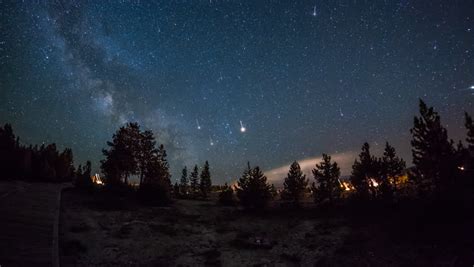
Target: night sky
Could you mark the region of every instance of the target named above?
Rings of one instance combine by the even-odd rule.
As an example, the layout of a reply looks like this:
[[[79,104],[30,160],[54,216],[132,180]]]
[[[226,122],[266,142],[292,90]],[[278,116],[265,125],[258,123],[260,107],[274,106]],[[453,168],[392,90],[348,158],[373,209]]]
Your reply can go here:
[[[342,164],[342,174],[349,174],[351,165],[363,142],[369,142],[375,153],[380,153],[386,140],[394,145],[401,156],[411,163],[410,132],[420,97],[439,111],[452,139],[464,139],[463,111],[474,113],[474,1],[238,1],[234,0],[128,1],[35,1],[0,1],[0,123],[10,122],[25,144],[57,143],[60,148],[72,147],[77,165],[90,158],[96,171],[102,158],[101,150],[117,128],[129,121],[138,121],[144,129],[152,129],[168,151],[174,181],[182,167],[209,160],[214,181],[220,183],[239,176],[248,161],[263,168],[272,179],[283,175],[291,161],[300,160],[305,170],[313,166],[322,153],[332,154]]]

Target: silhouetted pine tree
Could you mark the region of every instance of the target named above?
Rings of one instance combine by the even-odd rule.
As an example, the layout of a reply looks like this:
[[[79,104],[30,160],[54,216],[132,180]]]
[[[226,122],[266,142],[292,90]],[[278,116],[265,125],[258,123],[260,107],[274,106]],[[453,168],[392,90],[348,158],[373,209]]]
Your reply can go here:
[[[386,144],[383,156],[379,162],[380,170],[380,174],[377,180],[379,187],[378,187],[381,197],[387,200],[391,200],[396,190],[399,183],[399,178],[402,174],[403,170],[406,168],[406,164],[404,160],[396,156],[395,148],[391,146],[387,141]]]
[[[157,150],[156,154],[153,154],[153,156],[148,162],[145,174],[143,180],[143,184],[140,184],[139,195],[143,201],[147,203],[147,204],[158,205],[168,204],[170,201],[171,192],[173,188],[171,181],[171,175],[169,171],[169,165],[166,158],[167,156],[166,150],[165,150],[163,145],[161,144]]]
[[[358,197],[361,199],[366,200],[370,197],[370,192],[374,198],[375,194],[375,189],[371,179],[375,179],[378,175],[378,162],[376,158],[370,154],[370,147],[368,143],[364,143],[362,147],[362,151],[359,155],[359,160],[356,159],[352,167],[352,173],[350,178],[351,182],[355,189]]]
[[[180,189],[178,182],[175,182],[175,183],[173,187],[173,193],[175,198],[179,198],[181,196]]]
[[[199,188],[199,182],[198,178],[199,172],[198,167],[199,166],[195,165],[193,170],[190,175],[190,181],[191,193],[194,197],[197,193]]]
[[[445,191],[450,189],[454,183],[457,165],[455,161],[453,143],[448,140],[447,131],[441,124],[440,117],[437,112],[434,111],[432,107],[428,107],[420,98],[420,117],[415,116],[414,121],[414,126],[411,130],[414,139],[411,141],[412,147],[413,162],[415,166],[415,170],[411,177],[415,181],[419,193],[422,195],[433,191],[438,198]]]
[[[333,201],[339,199],[342,192],[342,190],[339,178],[340,176],[340,169],[336,162],[331,163],[331,157],[326,154],[322,154],[322,160],[312,171],[313,176],[315,180],[312,184],[311,189],[312,189],[314,201],[317,203],[321,203],[326,202],[333,203]]]
[[[82,179],[83,175],[82,170],[82,166],[80,163],[75,173],[75,184],[77,187],[81,187],[82,185],[82,181],[83,183]]]
[[[248,164],[248,169],[244,171],[242,176],[239,180],[237,184],[237,196],[244,207],[249,208],[262,208],[266,206],[268,202],[272,197],[271,190],[271,186],[267,182],[267,178],[263,173],[258,166],[251,169]]]
[[[182,196],[187,196],[188,194],[188,180],[187,167],[185,166],[182,171],[182,173],[180,181],[180,191]]]
[[[56,172],[57,180],[65,182],[66,181],[71,181],[71,180],[74,175],[73,154],[71,149],[67,148],[58,156],[56,164]]]
[[[84,177],[84,180],[88,180],[88,181],[92,182],[91,175],[92,177],[91,162],[89,161],[87,161],[85,166],[83,168],[82,173]]]
[[[471,151],[474,151],[474,124],[471,116],[466,112],[465,113],[465,126],[467,130],[467,136],[466,141],[468,145],[468,149]]]
[[[139,172],[140,184],[142,183],[147,168],[148,162],[152,160],[158,152],[156,148],[156,142],[152,132],[147,130],[142,133],[139,133],[138,138],[139,146],[134,153],[136,155],[137,159],[138,168]]]
[[[306,177],[301,170],[300,165],[295,160],[291,165],[287,176],[284,181],[284,188],[282,194],[282,198],[286,200],[292,201],[294,205],[299,205],[300,201],[304,196],[308,183]]]
[[[235,205],[234,192],[234,191],[226,182],[225,184],[218,196],[218,203],[222,205],[228,206],[232,206]]]
[[[465,165],[461,166],[464,170],[465,175],[473,175],[474,173],[474,124],[471,116],[466,112],[465,115],[465,125],[467,132],[466,143],[467,141],[467,148],[465,154],[465,161],[464,159]]]
[[[106,159],[101,161],[101,167],[102,171],[105,175],[106,185],[115,185],[123,183],[128,184],[128,178],[129,176],[138,172],[138,159],[137,155],[140,150],[140,131],[137,123],[129,123],[124,127],[120,127],[118,131],[113,135],[112,142],[107,142],[109,149],[103,149],[103,153]],[[142,166],[143,170],[149,167]]]
[[[467,132],[466,143],[467,141],[467,147],[462,146],[461,141],[458,147],[457,152],[458,162],[460,163],[458,167],[460,174],[463,180],[462,185],[467,194],[467,197],[471,197],[471,206],[474,205],[474,179],[471,178],[474,177],[474,124],[472,118],[466,111],[465,116],[465,125]]]
[[[91,190],[93,186],[93,182],[91,176],[91,162],[87,161],[85,166],[81,168],[81,165],[78,166],[77,171],[75,175],[75,186],[80,189],[86,191]]]
[[[200,179],[200,187],[201,195],[205,198],[207,198],[211,191],[212,184],[210,171],[209,169],[209,165],[208,161],[206,161],[203,168],[201,172]]]
[[[170,187],[171,187],[171,174],[169,170],[169,164],[167,160],[167,154],[163,144],[161,144],[158,149],[158,158],[160,174],[160,178]]]
[[[140,186],[138,192],[139,198],[147,204],[159,205],[168,203],[170,199],[170,193],[172,189],[171,179],[171,175],[169,171],[169,165],[166,159],[167,155],[163,145],[156,148],[156,142],[152,132],[148,130],[142,132],[138,123],[129,123],[125,126],[120,128],[113,136],[112,142],[107,142],[109,149],[104,149],[103,152],[107,159],[101,161],[101,168],[105,176],[105,185],[119,185],[123,184],[128,185],[128,178],[130,175],[139,174],[140,180]]]
[[[272,183],[270,186],[270,191],[272,199],[274,199],[278,196],[278,192],[274,184]]]
[[[170,179],[170,175],[167,166],[167,162],[162,162],[165,158],[162,156],[163,150],[156,155],[147,163],[147,167],[143,179],[143,183],[141,183],[138,191],[138,195],[141,200],[146,204],[151,205],[164,205],[170,203],[171,196],[172,186]],[[166,156],[166,153],[163,154]]]

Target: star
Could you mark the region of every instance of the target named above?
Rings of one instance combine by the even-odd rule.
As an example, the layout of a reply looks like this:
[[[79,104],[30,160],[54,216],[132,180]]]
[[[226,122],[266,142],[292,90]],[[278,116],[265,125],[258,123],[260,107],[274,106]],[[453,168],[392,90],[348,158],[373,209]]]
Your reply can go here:
[[[317,17],[318,13],[317,12],[317,7],[318,6],[314,5],[312,15],[313,17]]]
[[[241,133],[245,133],[246,132],[246,128],[243,124],[241,120],[240,122],[240,126],[241,124],[240,131]]]
[[[201,127],[199,123],[198,119],[196,119],[197,129],[200,130],[201,130]]]

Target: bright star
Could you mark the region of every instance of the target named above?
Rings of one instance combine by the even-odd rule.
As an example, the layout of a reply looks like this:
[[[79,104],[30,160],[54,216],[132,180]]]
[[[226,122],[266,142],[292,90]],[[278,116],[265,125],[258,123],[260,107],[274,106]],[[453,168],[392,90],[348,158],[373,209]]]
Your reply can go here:
[[[240,121],[240,125],[241,125],[240,131],[243,133],[246,132],[246,126],[245,128],[242,122],[243,121]]]

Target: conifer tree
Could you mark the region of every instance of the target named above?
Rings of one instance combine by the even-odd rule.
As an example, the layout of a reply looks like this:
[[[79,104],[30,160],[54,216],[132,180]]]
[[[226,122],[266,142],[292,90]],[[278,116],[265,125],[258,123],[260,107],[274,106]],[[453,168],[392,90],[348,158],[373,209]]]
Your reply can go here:
[[[128,184],[128,178],[129,176],[137,173],[138,169],[138,162],[137,151],[139,151],[140,138],[139,133],[140,131],[137,123],[128,123],[126,126],[122,127],[114,134],[111,142],[106,142],[109,147],[108,151],[104,148],[103,153],[106,159],[101,161],[101,167],[102,171],[106,176],[106,184],[113,185],[123,183]]]
[[[465,116],[465,125],[467,132],[466,143],[467,141],[467,147],[464,147],[460,141],[456,152],[457,156],[457,161],[459,164],[458,169],[460,173],[459,176],[463,178],[462,184],[460,186],[464,187],[464,191],[474,197],[474,179],[471,178],[474,176],[474,124],[472,118],[466,111]]]
[[[465,126],[467,130],[467,136],[466,141],[468,145],[468,148],[471,152],[472,154],[474,151],[474,124],[471,116],[466,112],[465,113]]]
[[[169,164],[167,160],[167,153],[165,149],[163,144],[161,144],[158,149],[157,155],[158,155],[159,168],[160,172],[160,177],[166,185],[167,184],[170,188],[171,186],[171,174],[169,170],[170,169]]]
[[[80,187],[82,186],[82,181],[83,183],[82,178],[83,177],[82,170],[82,166],[80,163],[79,166],[78,165],[77,170],[75,174],[75,186]]]
[[[441,124],[440,116],[434,111],[432,107],[429,107],[420,99],[419,109],[420,113],[419,117],[415,116],[414,121],[414,126],[411,130],[414,139],[411,142],[412,148],[413,162],[416,168],[411,177],[415,182],[420,194],[432,192],[438,197],[443,193],[441,192],[449,189],[454,181],[457,165],[455,161],[453,143],[448,140],[447,131]]]
[[[153,156],[151,160],[147,162],[147,167],[145,171],[143,178],[143,182],[139,188],[138,194],[140,198],[145,204],[154,205],[162,205],[170,203],[170,194],[173,189],[170,178],[172,177],[169,173],[166,158],[166,153],[163,147],[161,147],[156,155]]]
[[[188,194],[188,180],[187,167],[185,166],[182,171],[182,173],[180,181],[180,191],[182,196],[187,196]]]
[[[178,183],[179,182],[175,182],[175,183],[173,187],[173,193],[175,198],[179,198],[181,194],[180,193],[180,187]]]
[[[200,187],[201,195],[205,198],[207,198],[211,191],[212,184],[210,171],[209,169],[209,165],[208,161],[206,161],[200,175]]]
[[[106,185],[115,185],[128,184],[128,176],[138,174],[140,179],[140,186],[138,192],[140,199],[149,204],[165,204],[169,201],[172,188],[170,171],[165,148],[162,144],[157,148],[155,139],[152,132],[148,130],[141,131],[138,123],[128,123],[114,134],[111,142],[108,142],[109,149],[102,150],[106,158],[100,162],[102,171],[105,175],[105,181]]]
[[[377,180],[379,187],[379,191],[384,199],[390,199],[395,191],[399,182],[399,178],[406,166],[405,161],[397,156],[396,155],[395,148],[391,146],[387,141],[386,144],[383,156],[380,161],[380,174]]]
[[[364,143],[362,147],[362,151],[359,155],[359,160],[356,159],[352,167],[352,173],[350,178],[351,182],[355,189],[358,196],[359,197],[366,200],[370,197],[370,193],[372,193],[372,196],[375,196],[375,189],[371,179],[375,179],[378,175],[378,162],[376,158],[370,154],[370,147],[368,143]]]
[[[76,174],[75,182],[75,186],[83,190],[88,190],[92,189],[93,185],[93,182],[91,176],[91,162],[87,161],[83,168],[79,164]]]
[[[58,155],[56,164],[55,164],[57,180],[60,181],[71,181],[71,178],[73,178],[74,171],[73,158],[73,154],[71,149],[67,148],[64,151]]]
[[[311,188],[313,193],[314,201],[317,203],[322,203],[326,201],[331,203],[335,200],[339,199],[342,192],[342,190],[339,179],[340,175],[340,169],[336,162],[331,163],[331,157],[326,154],[322,154],[322,160],[312,171],[313,176],[315,180],[312,184]]]
[[[247,170],[245,170],[242,176],[239,180],[237,184],[237,196],[244,207],[249,208],[262,208],[266,206],[268,202],[272,197],[271,190],[271,186],[267,182],[267,177],[263,173],[258,166],[251,169],[249,165]]]
[[[152,132],[148,130],[138,135],[139,146],[134,153],[136,154],[138,167],[139,172],[140,184],[143,183],[143,179],[145,174],[147,170],[148,164],[158,152],[156,148],[155,149],[156,142]]]
[[[270,190],[271,196],[274,200],[278,195],[278,192],[274,184],[273,183],[270,186]]]
[[[284,189],[282,193],[282,198],[292,201],[295,205],[299,205],[300,201],[304,196],[308,183],[308,181],[302,171],[298,162],[294,161],[291,165],[287,176],[284,181]]]
[[[194,197],[198,191],[199,187],[199,182],[198,178],[199,172],[198,167],[199,166],[195,165],[193,170],[190,175],[190,179],[191,193],[192,193]]]

